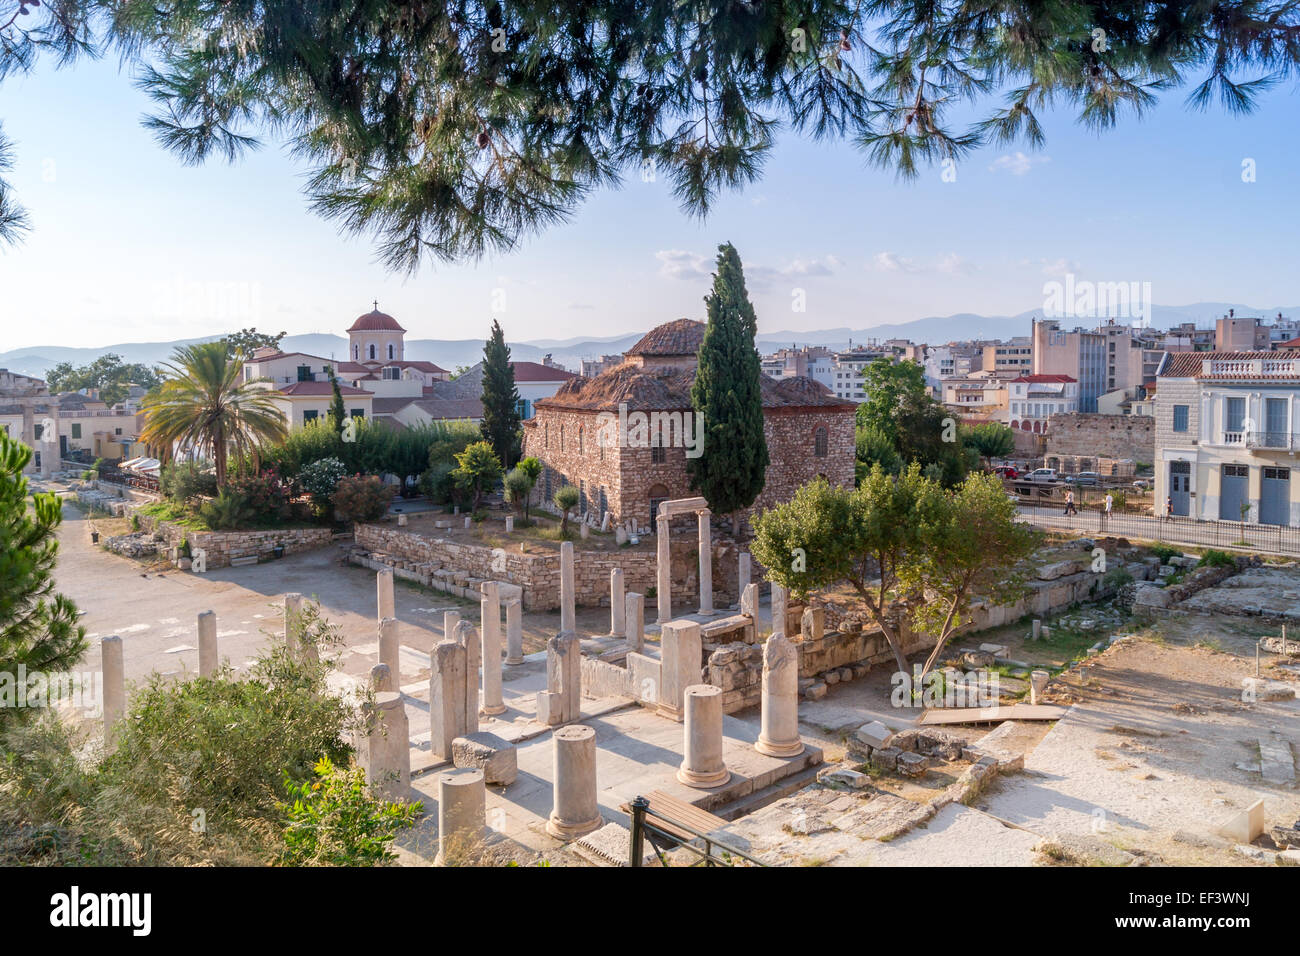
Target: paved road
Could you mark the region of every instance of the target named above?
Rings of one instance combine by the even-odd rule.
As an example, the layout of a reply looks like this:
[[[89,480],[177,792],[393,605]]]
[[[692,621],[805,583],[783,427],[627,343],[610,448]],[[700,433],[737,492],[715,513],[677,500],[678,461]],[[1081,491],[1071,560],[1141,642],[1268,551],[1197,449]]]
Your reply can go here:
[[[1239,548],[1275,554],[1300,555],[1300,529],[1248,523],[1244,525],[1229,521],[1203,521],[1182,517],[1164,519],[1140,515],[1114,514],[1107,520],[1097,511],[1090,510],[1069,516],[1063,515],[1060,506],[1021,506],[1020,514],[1035,526],[1093,534],[1120,536],[1138,540],[1227,548]]]

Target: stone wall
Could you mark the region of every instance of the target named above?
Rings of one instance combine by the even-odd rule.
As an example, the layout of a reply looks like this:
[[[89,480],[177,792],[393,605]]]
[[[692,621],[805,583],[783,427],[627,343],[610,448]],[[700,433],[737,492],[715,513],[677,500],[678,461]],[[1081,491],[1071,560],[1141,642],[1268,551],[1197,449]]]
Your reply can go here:
[[[587,508],[600,516],[603,506],[615,523],[635,522],[636,527],[650,531],[650,498],[681,498],[694,496],[687,472],[685,447],[665,447],[662,461],[655,462],[655,448],[603,447],[597,439],[598,412],[542,407],[524,428],[524,454],[538,457],[546,466],[539,495],[547,501],[565,481],[578,487]],[[765,414],[765,436],[770,460],[765,486],[750,511],[768,508],[790,499],[796,489],[821,474],[835,484],[851,486],[854,479],[855,437],[853,408],[829,407],[821,408],[767,408]],[[827,427],[827,456],[818,458],[814,453],[814,429]]]
[[[203,549],[207,555],[207,568],[211,570],[229,566],[231,557],[256,557],[262,560],[271,557],[275,547],[283,546],[285,555],[317,549],[331,544],[336,537],[330,527],[241,531],[201,532],[139,514],[141,528],[164,537],[168,547],[178,547],[187,539],[192,550]]]
[[[1052,414],[1049,423],[1046,452],[1047,456],[1078,456],[1128,459],[1150,463],[1154,461],[1156,424],[1155,418],[1147,416],[1111,415],[1084,413]]]
[[[526,553],[428,536],[389,524],[357,524],[355,542],[365,553],[354,560],[368,567],[391,566],[399,576],[460,596],[476,597],[482,580],[503,580],[523,588],[523,604],[526,610],[554,610],[559,608],[560,560],[559,549]],[[575,542],[575,600],[578,605],[592,607],[609,606],[609,572],[616,567],[624,570],[624,590],[646,594],[656,586],[656,555],[654,551],[623,550],[608,552],[585,551]],[[672,543],[673,600],[675,609],[694,610],[698,607],[698,546],[693,519],[674,531]],[[735,546],[715,534],[713,577],[716,607],[738,600],[736,593],[738,563]],[[653,620],[654,600],[647,597],[647,610]]]

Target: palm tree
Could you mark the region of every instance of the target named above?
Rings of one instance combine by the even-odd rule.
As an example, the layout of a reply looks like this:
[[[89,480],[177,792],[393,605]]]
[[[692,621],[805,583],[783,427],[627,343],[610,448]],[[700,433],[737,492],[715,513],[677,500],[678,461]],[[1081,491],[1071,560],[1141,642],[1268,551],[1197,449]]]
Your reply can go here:
[[[226,486],[227,455],[232,452],[239,458],[254,452],[263,442],[283,440],[287,433],[286,423],[269,390],[251,382],[241,382],[242,364],[239,356],[228,357],[224,342],[214,342],[178,347],[169,362],[162,367],[168,378],[141,403],[147,419],[140,439],[168,450],[178,441],[213,457],[218,487]]]

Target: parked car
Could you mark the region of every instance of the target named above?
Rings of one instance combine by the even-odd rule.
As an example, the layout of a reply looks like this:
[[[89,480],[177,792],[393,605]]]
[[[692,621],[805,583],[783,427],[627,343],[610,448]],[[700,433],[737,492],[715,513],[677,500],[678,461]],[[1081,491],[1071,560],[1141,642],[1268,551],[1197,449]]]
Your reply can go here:
[[[1136,479],[1132,484],[1134,488],[1143,490],[1151,488],[1153,484],[1152,479]]]
[[[1008,465],[1002,465],[995,468],[993,473],[1003,478],[1016,479],[1021,477],[1020,473],[1014,466]]]
[[[1056,469],[1050,468],[1040,468],[1034,470],[1025,476],[1025,480],[1033,482],[1054,482],[1058,480],[1058,474]]]
[[[1081,486],[1095,486],[1101,484],[1101,477],[1099,473],[1094,471],[1086,471],[1071,475],[1065,476],[1064,480],[1069,483]]]

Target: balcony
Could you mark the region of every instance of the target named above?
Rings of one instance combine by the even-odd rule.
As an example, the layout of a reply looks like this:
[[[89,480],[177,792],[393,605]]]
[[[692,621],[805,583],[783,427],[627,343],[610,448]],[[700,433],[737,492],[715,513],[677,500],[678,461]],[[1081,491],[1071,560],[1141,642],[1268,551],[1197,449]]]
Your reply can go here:
[[[1300,449],[1300,434],[1285,432],[1252,432],[1245,434],[1243,443],[1246,447],[1258,450],[1273,450],[1292,451]],[[1232,443],[1225,440],[1225,444]]]

